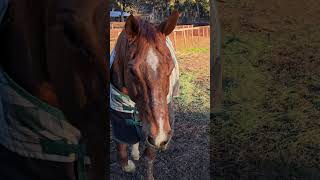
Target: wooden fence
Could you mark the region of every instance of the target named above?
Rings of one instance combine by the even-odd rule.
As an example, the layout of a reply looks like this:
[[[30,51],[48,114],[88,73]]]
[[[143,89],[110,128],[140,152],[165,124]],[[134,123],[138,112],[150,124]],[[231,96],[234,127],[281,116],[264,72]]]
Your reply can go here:
[[[189,47],[193,46],[197,42],[204,38],[210,38],[210,26],[199,26],[197,27],[178,28],[176,28],[169,36],[175,48],[181,47]]]
[[[125,22],[110,22],[110,29],[124,28]]]
[[[125,22],[110,22],[110,29],[123,29],[125,25]],[[183,28],[191,28],[195,26],[193,25],[178,25],[177,24],[176,29]]]
[[[182,47],[190,47],[194,45],[194,44],[202,39],[206,38],[210,38],[210,26],[199,26],[195,27],[192,25],[180,25],[175,28],[175,29],[169,36],[175,48]],[[110,41],[112,42],[116,41],[120,33],[122,32],[123,28],[114,28],[110,30]]]

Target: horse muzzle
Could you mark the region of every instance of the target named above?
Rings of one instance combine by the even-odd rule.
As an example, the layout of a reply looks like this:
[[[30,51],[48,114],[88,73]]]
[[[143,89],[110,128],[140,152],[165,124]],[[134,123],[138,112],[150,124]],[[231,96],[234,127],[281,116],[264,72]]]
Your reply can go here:
[[[167,140],[162,142],[158,145],[157,146],[154,140],[154,139],[149,136],[146,139],[146,144],[150,147],[159,151],[163,151],[167,149],[170,142],[172,138],[172,134],[170,134],[168,139]]]

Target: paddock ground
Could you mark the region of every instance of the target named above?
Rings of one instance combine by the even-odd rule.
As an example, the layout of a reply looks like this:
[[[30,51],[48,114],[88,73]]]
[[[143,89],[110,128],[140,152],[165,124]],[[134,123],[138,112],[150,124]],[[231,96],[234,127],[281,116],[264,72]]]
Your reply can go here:
[[[186,180],[190,179],[209,180],[209,122],[209,71],[209,38],[205,38],[191,44],[187,48],[181,46],[177,49],[176,53],[180,69],[180,97],[176,99],[176,121],[174,129],[175,130],[173,138],[167,151],[158,153],[155,163],[155,180],[173,180],[182,179]],[[110,156],[111,160],[110,169],[111,173],[110,178],[114,180],[119,180],[130,179],[137,180],[144,179],[145,169],[143,157],[140,161],[135,162],[137,169],[133,174],[123,173],[118,163],[116,154],[115,143],[111,141],[111,149]],[[114,41],[109,44],[115,45]],[[139,148],[142,151],[144,147]]]
[[[217,1],[221,17],[223,32],[224,75],[223,79],[224,87],[224,109],[212,123],[212,158],[214,175],[213,179],[288,179],[292,180],[303,179],[320,179],[320,50],[320,17],[319,1],[315,0],[304,1],[296,0],[267,0],[259,1],[246,0],[242,1],[232,0],[228,1]]]

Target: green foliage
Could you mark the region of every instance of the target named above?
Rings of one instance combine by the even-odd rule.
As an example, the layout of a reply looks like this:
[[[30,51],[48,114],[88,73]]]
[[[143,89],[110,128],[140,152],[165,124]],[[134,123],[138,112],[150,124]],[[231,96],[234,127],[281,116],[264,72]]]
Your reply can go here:
[[[202,17],[209,17],[210,8],[209,1],[210,0],[166,0],[162,1],[146,0],[110,0],[110,9],[114,8],[119,10],[124,8],[125,11],[133,12],[137,12],[140,10],[148,8],[152,8],[163,9],[165,13],[167,6],[172,12],[172,10],[177,9],[181,12],[195,12],[200,11],[198,12],[201,18]]]
[[[209,16],[210,11],[210,7],[209,0],[177,0],[175,3],[175,7],[176,7],[181,11],[187,12],[190,11],[197,11],[199,7],[200,15],[200,16],[205,17]]]

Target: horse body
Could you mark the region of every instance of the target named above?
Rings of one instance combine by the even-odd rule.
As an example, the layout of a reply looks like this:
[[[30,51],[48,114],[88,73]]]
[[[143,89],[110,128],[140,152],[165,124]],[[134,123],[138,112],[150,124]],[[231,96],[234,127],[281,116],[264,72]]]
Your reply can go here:
[[[7,11],[1,23],[0,34],[0,64],[5,72],[21,87],[39,100],[61,110],[70,124],[81,132],[79,143],[87,145],[87,153],[91,161],[91,167],[88,174],[89,179],[105,179],[106,175],[105,169],[107,148],[105,143],[106,139],[105,135],[106,129],[105,120],[107,116],[105,112],[107,96],[105,95],[107,78],[104,53],[105,37],[104,5],[98,0],[76,0],[66,1],[62,0],[54,1],[36,0],[32,1],[20,0],[10,0]],[[73,162],[58,162],[46,159],[32,158],[27,155],[22,156],[0,145],[0,179],[50,179],[73,180],[77,179],[77,165]]]
[[[167,20],[156,27],[151,24],[136,17],[130,16],[127,21],[124,30],[120,35],[117,41],[114,52],[111,55],[114,59],[111,69],[111,83],[118,91],[119,97],[128,96],[128,100],[123,101],[130,101],[129,106],[132,105],[132,112],[133,116],[137,116],[141,121],[141,131],[144,136],[140,136],[140,140],[147,143],[147,147],[145,153],[148,158],[148,178],[153,180],[153,162],[155,158],[155,150],[165,150],[172,136],[171,122],[173,121],[172,115],[173,103],[170,99],[172,95],[171,76],[174,69],[177,68],[173,59],[173,54],[169,48],[167,36],[174,30],[179,16],[179,12],[174,12]],[[117,146],[120,159],[120,163],[124,171],[132,173],[135,169],[134,163],[128,159],[127,152],[127,144],[122,140],[118,140]],[[139,145],[137,141],[128,142],[128,144],[134,144],[132,150],[131,154],[134,160],[139,160]],[[111,119],[114,131],[120,129],[115,126],[122,121],[117,117],[117,112],[111,109]],[[126,125],[120,125],[122,128]]]

